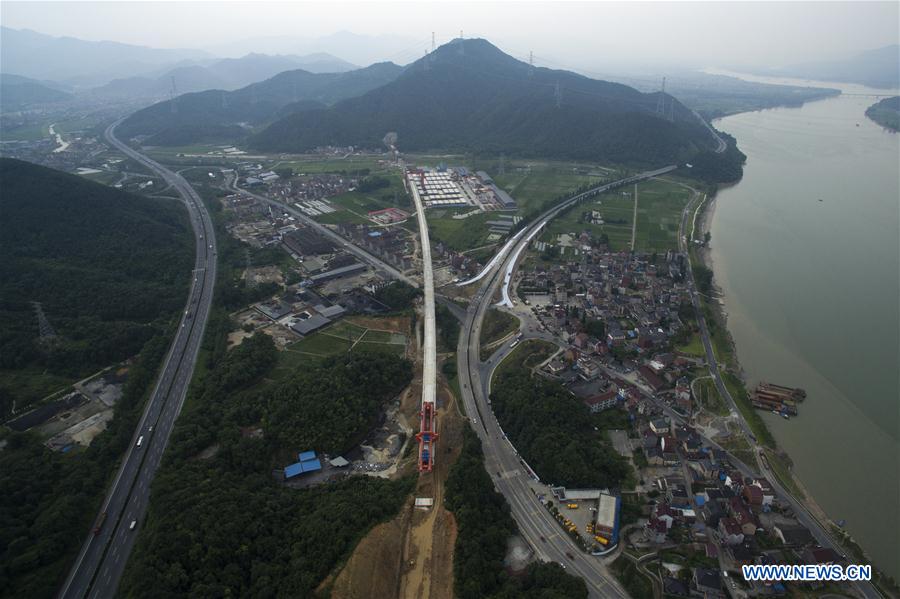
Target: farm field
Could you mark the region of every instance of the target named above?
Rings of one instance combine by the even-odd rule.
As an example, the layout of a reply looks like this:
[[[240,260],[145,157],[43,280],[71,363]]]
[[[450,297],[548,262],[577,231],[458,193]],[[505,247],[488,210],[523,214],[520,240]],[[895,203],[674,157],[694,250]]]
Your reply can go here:
[[[585,230],[595,237],[606,234],[611,250],[629,250],[634,216],[634,186],[627,189],[618,189],[576,206],[550,223],[541,237],[543,241],[556,243],[559,234],[579,234]],[[677,248],[677,233],[682,211],[690,198],[690,191],[673,182],[658,179],[638,184],[638,205],[635,250],[660,251]],[[599,212],[605,224],[594,224],[586,221],[585,215],[592,211]]]

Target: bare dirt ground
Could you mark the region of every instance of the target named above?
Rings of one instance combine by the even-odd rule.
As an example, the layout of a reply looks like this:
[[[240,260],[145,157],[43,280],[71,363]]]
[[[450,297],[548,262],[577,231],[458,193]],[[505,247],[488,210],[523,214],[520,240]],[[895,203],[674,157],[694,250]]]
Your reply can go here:
[[[322,584],[331,584],[331,597],[345,599],[391,599],[396,597],[424,599],[453,599],[453,552],[457,531],[454,516],[443,507],[444,486],[450,468],[458,457],[465,423],[455,405],[455,399],[443,380],[438,391],[438,437],[434,472],[419,476],[413,497],[433,497],[435,506],[428,510],[416,509],[412,496],[393,520],[375,527],[358,545],[346,564],[336,576]],[[421,393],[421,363],[415,381],[402,396],[400,411],[418,428],[418,404]],[[408,474],[415,472],[415,448],[401,473]]]

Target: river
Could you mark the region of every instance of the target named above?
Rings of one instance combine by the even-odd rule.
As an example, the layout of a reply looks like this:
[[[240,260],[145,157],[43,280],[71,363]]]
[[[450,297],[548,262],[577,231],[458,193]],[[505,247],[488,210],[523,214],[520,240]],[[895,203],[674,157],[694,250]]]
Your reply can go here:
[[[846,528],[879,567],[896,578],[900,576],[900,459],[900,306],[900,135],[884,130],[864,116],[865,109],[879,99],[858,94],[887,92],[847,84],[815,82],[806,84],[842,89],[843,95],[792,108],[779,108],[725,117],[714,122],[717,128],[734,136],[747,158],[743,180],[718,193],[710,223],[712,264],[717,284],[723,292],[728,323],[749,387],[761,380],[807,389],[808,399],[799,406],[799,416],[788,421],[768,413],[762,415],[779,444],[793,458],[795,474],[833,520],[846,519]],[[739,76],[756,81],[797,84],[794,80]]]

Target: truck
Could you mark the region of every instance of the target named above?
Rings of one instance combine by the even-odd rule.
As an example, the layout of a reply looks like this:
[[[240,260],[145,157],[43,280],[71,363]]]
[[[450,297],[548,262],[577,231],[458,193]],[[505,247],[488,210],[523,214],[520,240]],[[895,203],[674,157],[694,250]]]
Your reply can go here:
[[[107,512],[102,512],[99,516],[91,532],[95,535],[99,534],[105,521],[107,516]]]

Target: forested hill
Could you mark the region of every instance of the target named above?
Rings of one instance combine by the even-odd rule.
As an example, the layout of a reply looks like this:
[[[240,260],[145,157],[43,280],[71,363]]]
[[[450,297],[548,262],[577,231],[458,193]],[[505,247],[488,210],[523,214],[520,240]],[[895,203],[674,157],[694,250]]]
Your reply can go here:
[[[233,142],[247,134],[247,125],[256,125],[274,120],[279,111],[294,103],[299,111],[313,106],[324,107],[337,101],[359,95],[381,86],[397,77],[402,70],[400,66],[388,62],[341,73],[313,73],[300,69],[283,72],[269,79],[230,92],[215,90],[185,94],[140,110],[128,117],[118,128],[118,134],[130,137],[141,135],[149,136],[147,143],[153,145],[183,145],[202,140],[224,140]]]
[[[4,157],[0,161],[0,293],[0,373],[35,371],[40,376],[80,377],[135,354],[161,328],[149,325],[179,312],[185,301],[194,251],[185,211],[176,202],[139,197],[59,171]],[[38,322],[31,302],[39,302],[58,337],[50,342],[39,342]],[[21,397],[22,390],[3,375],[0,390],[3,405],[15,397],[20,408],[34,397]],[[8,405],[0,406],[4,414]]]
[[[70,93],[49,87],[40,81],[12,74],[0,73],[0,108],[7,111],[11,111],[33,105],[65,101],[74,98]]]
[[[346,99],[329,108],[296,113],[279,120],[249,140],[255,148],[272,151],[303,151],[329,144],[377,147],[387,132],[398,132],[398,147],[407,151],[437,149],[657,164],[687,159],[714,143],[697,118],[679,102],[667,95],[662,98],[664,117],[656,113],[661,93],[644,94],[624,85],[591,79],[568,71],[534,68],[502,52],[484,39],[455,40],[409,66],[396,80],[356,98]]]

